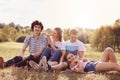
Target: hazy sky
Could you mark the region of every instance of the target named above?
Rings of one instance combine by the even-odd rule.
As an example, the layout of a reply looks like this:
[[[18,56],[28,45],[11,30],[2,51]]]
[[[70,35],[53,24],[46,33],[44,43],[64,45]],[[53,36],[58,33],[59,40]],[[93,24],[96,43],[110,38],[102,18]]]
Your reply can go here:
[[[81,27],[86,28],[84,27],[91,28],[96,28],[102,26],[100,25],[105,25],[109,24],[112,25],[115,21],[116,19],[120,18],[120,0],[0,0],[0,23],[7,23],[14,22],[15,24],[19,24],[23,26],[30,26],[31,22],[35,20],[40,20],[46,28],[59,27],[65,28],[72,27]]]

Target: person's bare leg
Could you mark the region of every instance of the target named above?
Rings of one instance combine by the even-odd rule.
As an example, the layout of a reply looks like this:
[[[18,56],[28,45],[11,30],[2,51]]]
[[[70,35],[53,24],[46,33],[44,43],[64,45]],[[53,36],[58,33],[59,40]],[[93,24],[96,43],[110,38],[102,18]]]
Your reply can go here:
[[[107,47],[102,54],[101,61],[104,62],[108,62],[117,63],[117,60],[114,52],[112,48],[108,47]]]
[[[68,64],[65,62],[60,62],[59,64],[52,66],[51,67],[52,70],[60,70],[64,69],[68,67]]]
[[[48,64],[52,66],[57,65],[59,63],[56,61],[48,61]]]
[[[103,62],[101,62],[97,64],[95,68],[97,72],[104,71],[116,71],[120,72],[120,65],[116,63]]]

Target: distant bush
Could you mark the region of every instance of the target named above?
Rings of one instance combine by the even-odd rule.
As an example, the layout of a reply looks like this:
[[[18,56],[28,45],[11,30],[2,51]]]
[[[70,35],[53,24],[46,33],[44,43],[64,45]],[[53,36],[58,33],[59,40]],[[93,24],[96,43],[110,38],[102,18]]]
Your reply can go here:
[[[4,26],[4,27],[0,29],[0,42],[14,41],[16,40],[17,32],[15,29],[16,28],[10,27],[7,25]]]
[[[21,36],[17,38],[16,41],[17,42],[24,42],[24,40],[26,36]]]

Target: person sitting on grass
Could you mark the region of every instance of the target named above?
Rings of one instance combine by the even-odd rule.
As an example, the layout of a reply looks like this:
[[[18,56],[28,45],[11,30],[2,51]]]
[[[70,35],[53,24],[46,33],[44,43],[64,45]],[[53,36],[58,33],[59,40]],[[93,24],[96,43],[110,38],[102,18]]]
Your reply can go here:
[[[74,55],[70,53],[66,55],[66,60],[68,61],[70,69],[75,72],[84,72],[82,73],[87,72],[91,72],[89,71],[95,72],[110,71],[116,71],[120,72],[120,65],[118,64],[117,63],[116,57],[114,52],[112,48],[108,47],[109,48],[106,48],[102,55],[101,61],[93,61],[81,59],[82,60],[79,59]]]
[[[34,21],[33,21],[31,25],[31,29],[33,32],[33,34],[28,36],[25,38],[23,46],[20,52],[20,55],[18,56],[16,56],[10,59],[3,63],[0,63],[1,67],[0,65],[1,68],[6,67],[8,67],[14,65],[17,67],[22,67],[26,66],[29,61],[32,60],[38,63],[39,63],[39,62],[41,58],[41,56],[43,52],[47,45],[47,41],[45,36],[41,33],[44,27],[43,27],[42,23],[37,20],[36,20]],[[24,53],[28,46],[29,48],[29,53],[30,53],[26,58],[24,54]],[[4,62],[2,60],[4,59],[2,58],[1,57],[0,62]]]
[[[62,54],[59,61],[59,64],[53,65],[52,65],[48,63],[48,66],[52,67],[49,69],[54,70],[58,70],[59,71],[64,70],[68,68],[68,65],[66,61],[65,62],[65,57],[66,53],[70,53],[69,52],[73,54],[74,55],[75,55],[80,59],[82,59],[84,55],[84,53],[86,50],[84,43],[82,41],[78,40],[78,34],[79,30],[76,28],[73,28],[69,29],[69,34],[68,32],[69,36],[69,39],[63,43],[62,48],[61,47]]]
[[[46,56],[46,60],[47,60],[49,64],[54,65],[58,64],[61,56],[62,54],[61,49],[63,41],[62,43],[63,39],[62,41],[62,29],[59,27],[55,27],[52,33],[52,36],[48,35],[50,34],[45,34],[45,33],[43,34],[47,36],[46,37],[48,41],[48,45],[43,54],[44,57],[45,56]],[[29,63],[30,66],[34,69],[41,69],[42,67],[42,60],[40,60],[39,64],[38,64],[31,60]],[[50,55],[48,56],[44,55],[45,54]]]
[[[50,64],[49,60],[48,62],[42,62],[48,64],[46,65],[47,68],[44,68],[47,69],[48,67],[48,71],[49,70],[54,70],[52,71],[56,70],[59,71],[64,70],[68,68],[68,65],[66,61],[65,62],[65,57],[66,53],[73,53],[71,54],[75,55],[80,59],[82,59],[84,55],[84,53],[86,49],[84,43],[78,40],[78,29],[74,28],[73,28],[69,30],[69,35],[70,39],[66,41],[61,45],[63,45],[61,49],[62,53],[60,57],[59,58],[55,56],[54,55],[54,60],[58,61],[60,63],[56,64],[53,64],[55,65]],[[46,59],[45,61],[47,61]],[[57,55],[58,57],[58,54]]]

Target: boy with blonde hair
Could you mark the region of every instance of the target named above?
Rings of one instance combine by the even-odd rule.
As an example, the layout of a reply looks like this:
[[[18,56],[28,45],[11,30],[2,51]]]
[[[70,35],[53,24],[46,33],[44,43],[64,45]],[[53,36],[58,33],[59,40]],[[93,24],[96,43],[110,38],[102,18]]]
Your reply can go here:
[[[61,57],[61,61],[64,61],[65,54],[67,53],[71,53],[75,55],[78,55],[80,59],[82,59],[84,54],[84,52],[86,49],[83,42],[79,41],[78,38],[78,29],[74,28],[73,28],[69,30],[69,35],[70,39],[66,41],[65,42],[62,48],[63,51],[63,55]]]

